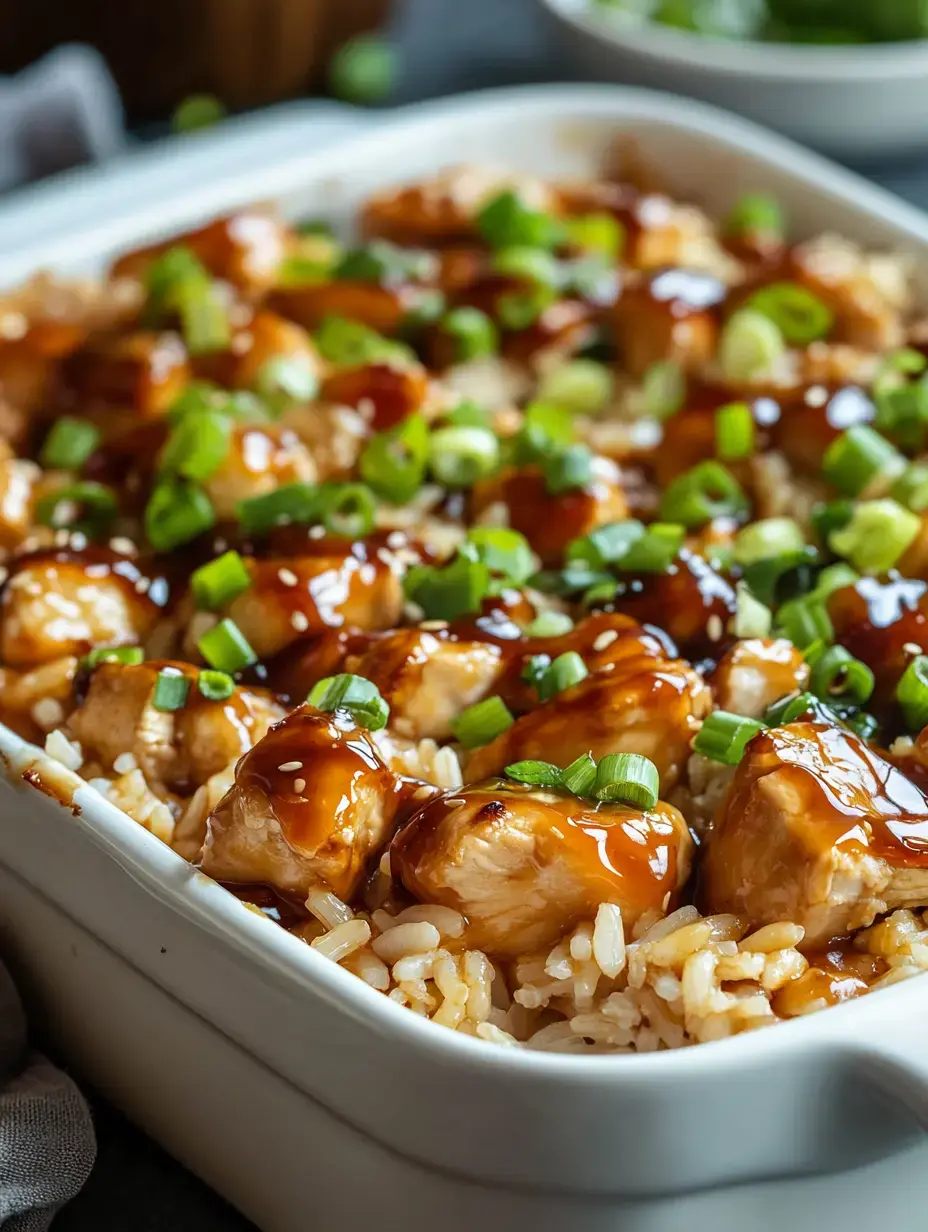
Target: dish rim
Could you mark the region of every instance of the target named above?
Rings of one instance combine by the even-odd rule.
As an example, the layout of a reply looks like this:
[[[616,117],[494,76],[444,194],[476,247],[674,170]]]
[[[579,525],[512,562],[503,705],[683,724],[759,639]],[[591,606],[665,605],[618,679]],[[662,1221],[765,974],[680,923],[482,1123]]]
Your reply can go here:
[[[497,1047],[430,1022],[396,1004],[248,907],[101,796],[90,784],[0,723],[0,755],[4,776],[14,787],[53,796],[62,811],[61,821],[85,828],[90,840],[148,893],[225,944],[297,996],[303,983],[375,1032],[402,1046],[412,1044],[424,1055],[467,1070],[486,1070],[553,1085],[607,1081],[644,1084],[692,1075],[697,1065],[705,1082],[730,1073],[740,1065],[775,1063],[785,1052],[825,1045],[860,1058],[886,1060],[887,1053],[853,1028],[873,1015],[885,1017],[928,988],[916,978],[822,1012],[779,1023],[775,1031],[751,1031],[726,1039],[663,1052],[586,1056]],[[402,109],[369,131],[350,132],[340,149],[326,148],[277,160],[262,180],[261,201],[296,191],[300,186],[350,175],[352,163],[369,155],[382,164],[391,136],[406,143],[457,118],[461,123],[500,114],[531,123],[541,110],[551,124],[611,120],[617,125],[648,121],[721,144],[734,155],[749,153],[818,195],[851,198],[855,207],[928,247],[928,218],[881,188],[782,137],[714,107],[634,87],[550,85],[506,88]],[[254,201],[253,167],[155,205],[70,233],[56,247],[96,246],[101,259],[122,248],[154,221],[155,229],[168,232],[197,219]],[[21,782],[25,765],[38,766],[43,785]],[[27,248],[33,270],[52,264]],[[49,779],[70,783],[68,798],[50,784]]]

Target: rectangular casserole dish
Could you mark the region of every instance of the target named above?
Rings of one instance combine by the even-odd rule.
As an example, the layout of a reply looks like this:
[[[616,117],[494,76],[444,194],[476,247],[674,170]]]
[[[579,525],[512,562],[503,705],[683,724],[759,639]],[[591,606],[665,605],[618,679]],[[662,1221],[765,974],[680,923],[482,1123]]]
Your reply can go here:
[[[8,767],[0,829],[0,864],[36,890],[131,967],[292,1086],[376,1141],[433,1170],[479,1183],[553,1193],[646,1199],[760,1179],[840,1171],[911,1145],[928,1119],[928,1066],[921,1043],[928,981],[916,979],[843,1007],[715,1044],[663,1054],[585,1058],[505,1050],[437,1028],[375,993],[267,920],[257,916],[98,796],[87,784],[0,728],[0,751]],[[41,266],[90,273],[121,249],[170,234],[256,198],[278,200],[284,212],[347,219],[363,196],[386,183],[418,177],[450,161],[488,161],[555,177],[590,173],[618,133],[633,134],[676,189],[718,211],[743,189],[774,192],[803,234],[832,229],[873,246],[903,246],[921,260],[918,292],[928,300],[928,220],[876,188],[752,126],[696,104],[634,90],[547,87],[503,92],[418,108],[318,152],[251,156],[217,170],[215,179],[134,204],[126,192],[118,216],[106,215],[106,191],[91,180],[81,187],[81,224],[3,255],[0,281],[11,286]],[[67,202],[51,195],[41,208],[67,216]],[[16,931],[15,906],[7,906],[7,927]]]

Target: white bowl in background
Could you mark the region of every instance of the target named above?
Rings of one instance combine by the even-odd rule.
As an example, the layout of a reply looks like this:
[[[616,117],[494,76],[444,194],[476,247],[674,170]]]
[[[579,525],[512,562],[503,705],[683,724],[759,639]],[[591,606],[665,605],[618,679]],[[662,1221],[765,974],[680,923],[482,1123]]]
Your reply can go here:
[[[928,151],[928,40],[870,45],[805,46],[714,39],[649,23],[625,22],[590,0],[539,0],[557,25],[565,66],[580,79],[653,86],[703,99],[751,118],[807,144],[847,159],[893,156]]]

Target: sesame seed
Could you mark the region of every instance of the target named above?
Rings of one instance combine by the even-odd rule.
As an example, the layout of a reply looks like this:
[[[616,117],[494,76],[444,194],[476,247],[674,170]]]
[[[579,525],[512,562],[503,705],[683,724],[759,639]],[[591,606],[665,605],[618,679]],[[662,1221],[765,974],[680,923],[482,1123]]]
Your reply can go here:
[[[816,385],[811,387],[806,393],[804,400],[809,407],[818,408],[822,407],[828,402],[829,396],[827,388],[820,385]]]
[[[724,625],[721,618],[718,614],[712,614],[707,621],[706,629],[709,639],[714,642],[720,640],[724,632]]]
[[[300,632],[305,632],[309,627],[309,621],[307,616],[301,612],[294,612],[291,618],[291,624],[294,629]]]
[[[306,780],[302,778],[296,778],[293,783],[293,788],[294,794],[300,795],[305,791],[306,785]]]
[[[33,719],[39,727],[48,732],[60,725],[64,717],[64,712],[62,706],[57,700],[50,698],[42,698],[32,706],[31,714]]]
[[[278,570],[278,578],[281,583],[289,587],[295,587],[298,583],[298,577],[294,572],[287,568],[282,568]]]
[[[285,762],[277,767],[280,772],[290,772],[302,769],[302,762],[297,760]]]
[[[315,540],[325,537],[326,531],[325,527],[321,525],[317,525],[310,528],[308,535],[309,538]]]
[[[606,630],[597,637],[593,644],[593,651],[601,651],[605,649],[618,639],[618,632],[615,630]]]
[[[123,536],[117,536],[110,539],[109,544],[110,549],[122,555],[133,555],[136,551],[136,546],[130,538]]]
[[[421,622],[420,627],[422,631],[440,631],[448,628],[448,622],[444,620],[429,620]]]
[[[922,654],[922,647],[913,642],[907,642],[902,647],[903,651],[906,655],[914,657]]]

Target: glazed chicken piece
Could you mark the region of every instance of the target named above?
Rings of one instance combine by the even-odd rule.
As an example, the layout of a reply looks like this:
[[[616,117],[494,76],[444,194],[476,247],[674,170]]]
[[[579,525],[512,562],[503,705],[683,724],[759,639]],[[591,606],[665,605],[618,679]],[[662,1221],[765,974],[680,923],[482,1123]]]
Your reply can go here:
[[[36,486],[41,476],[38,466],[30,460],[17,458],[9,444],[0,438],[0,549],[9,551],[17,547],[28,535],[32,526],[32,517]]]
[[[719,709],[754,718],[761,718],[770,705],[791,693],[803,691],[809,682],[810,669],[802,653],[787,639],[750,638],[738,641],[724,655],[710,679]]]
[[[340,280],[276,289],[268,300],[274,310],[296,322],[306,330],[315,331],[327,317],[339,317],[362,323],[384,337],[393,337],[401,333],[404,325],[426,302],[432,288],[411,282],[394,285],[381,285],[377,282]]]
[[[152,628],[168,595],[164,579],[146,576],[136,562],[108,549],[89,548],[81,550],[55,549],[26,554],[9,562],[10,576],[0,595],[0,657],[6,665],[17,668],[31,668],[66,655],[83,655],[96,646],[139,644]]]
[[[276,726],[238,763],[235,783],[210,816],[200,866],[207,875],[226,882],[266,884],[284,892],[306,894],[314,887],[325,886],[344,899],[349,900],[360,884],[369,858],[391,837],[408,793],[407,785],[386,766],[366,731],[356,728],[342,715],[331,716],[303,705]]]
[[[564,793],[545,791],[493,779],[452,791],[425,805],[396,836],[390,849],[392,871],[413,895],[425,902],[451,906],[468,919],[467,945],[496,957],[513,958],[550,945],[582,919],[594,917],[601,903],[618,904],[627,928],[646,911],[668,909],[678,888],[687,880],[693,844],[682,816],[671,806],[660,802],[649,813],[613,803],[596,806]]]
[[[274,423],[234,424],[229,437],[229,446],[223,462],[205,481],[203,486],[219,519],[235,520],[239,502],[265,495],[281,486],[297,482],[315,483],[317,474],[311,453],[293,430]]]
[[[630,654],[557,695],[520,718],[500,736],[471,755],[466,768],[466,779],[477,780],[500,772],[506,765],[523,760],[540,759],[564,766],[590,750],[597,760],[607,753],[637,752],[648,756],[659,769],[662,793],[666,795],[675,785],[688,755],[690,741],[711,705],[711,692],[696,672],[682,660],[656,657],[651,638],[638,642],[639,653]]]
[[[327,403],[354,409],[361,413],[372,431],[382,431],[395,427],[411,415],[423,409],[429,394],[429,379],[426,370],[418,364],[394,365],[386,363],[372,363],[333,372],[324,382],[321,393],[322,400]]]
[[[263,368],[272,361],[279,360],[298,365],[317,378],[321,376],[322,362],[308,333],[298,325],[270,311],[258,310],[248,321],[247,325],[235,335],[230,350],[218,353],[210,353],[196,357],[194,364],[197,376],[234,389],[254,389],[259,385]]]
[[[884,582],[865,576],[853,585],[836,590],[828,598],[827,609],[835,631],[835,641],[869,666],[875,675],[874,703],[885,705],[893,701],[897,684],[911,658],[928,650],[928,586],[922,580],[899,578]]]
[[[186,796],[249,750],[285,712],[268,691],[238,686],[229,698],[214,702],[201,695],[196,684],[198,670],[187,663],[149,660],[135,666],[105,661],[93,670],[81,701],[68,720],[67,735],[79,742],[86,757],[99,761],[107,773],[122,754],[131,752],[150,787],[162,796],[169,790]],[[153,701],[159,672],[165,669],[184,677],[190,684],[184,705],[173,711],[158,710]]]
[[[376,630],[397,626],[403,607],[402,575],[408,565],[419,558],[408,549],[389,549],[382,538],[354,541],[333,537],[311,538],[304,528],[293,527],[292,534],[281,532],[272,536],[267,545],[268,556],[246,560],[253,584],[230,603],[227,614],[237,625],[261,659],[278,653],[302,634],[342,627]]]
[[[172,331],[137,331],[132,333],[108,334],[93,338],[62,362],[57,401],[62,412],[90,417],[105,431],[121,426],[129,426],[140,417],[162,416],[175,401],[192,376],[181,336]]]
[[[665,360],[674,361],[688,371],[700,370],[716,353],[719,329],[718,310],[727,294],[725,285],[711,275],[683,269],[666,269],[625,287],[615,307],[613,317],[613,334],[623,368],[633,376],[640,377],[655,363]]]
[[[820,384],[800,388],[778,398],[779,411],[769,427],[771,445],[782,452],[793,468],[803,474],[820,476],[824,454],[835,439],[853,425],[871,423],[875,413],[874,404],[864,390],[853,384],[836,390],[824,390]]]
[[[928,905],[928,798],[907,778],[849,731],[824,724],[799,723],[760,732],[748,745],[708,842],[702,869],[702,884],[708,913],[731,912],[747,917],[754,927],[787,919],[804,927],[806,942],[816,944],[871,924],[877,916],[900,907]]]
[[[619,468],[608,458],[595,458],[593,479],[586,487],[555,494],[550,493],[540,469],[533,466],[505,470],[493,477],[476,483],[471,492],[471,512],[474,519],[498,502],[509,510],[509,525],[524,534],[545,564],[559,564],[567,545],[575,538],[581,537],[597,526],[628,517],[628,506],[620,482]]]

